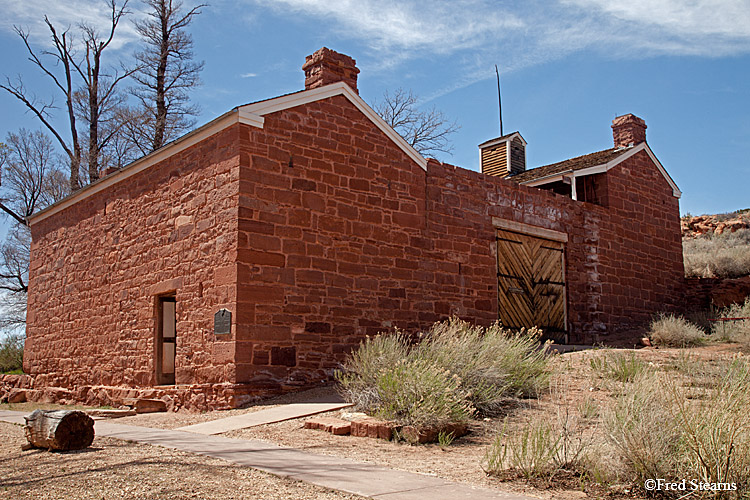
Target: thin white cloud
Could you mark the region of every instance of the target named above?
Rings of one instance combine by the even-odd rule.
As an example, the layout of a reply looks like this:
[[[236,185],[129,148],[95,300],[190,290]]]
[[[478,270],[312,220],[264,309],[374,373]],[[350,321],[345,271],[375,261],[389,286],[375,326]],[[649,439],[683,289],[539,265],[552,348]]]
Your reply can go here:
[[[245,73],[240,75],[241,78],[250,78],[255,77],[258,75],[255,73]]]
[[[741,39],[750,37],[750,5],[747,0],[693,0],[689,2],[682,0],[567,0],[567,3],[596,10],[623,21],[645,26],[656,26],[674,35],[686,35],[691,37],[716,36]]]
[[[511,12],[494,6],[490,8],[481,0],[461,0],[421,3],[412,1],[376,0],[256,0],[256,3],[272,8],[279,12],[295,11],[335,21],[331,29],[343,35],[365,39],[374,49],[396,51],[404,49],[413,50],[426,50],[436,53],[449,53],[481,46],[488,38],[498,36],[504,29],[517,30],[525,27],[524,22]]]
[[[103,35],[110,27],[111,12],[104,1],[80,0],[53,1],[45,0],[0,0],[0,9],[4,14],[0,20],[0,29],[7,32],[13,32],[15,25],[29,34],[32,43],[45,45],[49,42],[50,32],[44,21],[46,15],[58,31],[64,31],[69,28],[76,33],[76,27],[82,23],[100,29]],[[138,36],[132,21],[143,16],[137,9],[141,7],[140,3],[131,1],[127,9],[132,13],[121,20],[110,48],[115,50],[123,48],[129,43],[137,40]]]
[[[747,0],[580,0],[498,2],[490,0],[433,0],[429,2],[414,0],[246,0],[269,8],[280,15],[292,13],[317,18],[321,33],[358,41],[371,49],[369,57],[358,57],[359,67],[392,71],[397,68],[405,68],[411,59],[438,56],[445,66],[445,85],[434,93],[433,98],[494,75],[493,66],[496,62],[504,73],[557,59],[582,50],[598,51],[605,58],[637,58],[664,55],[715,57],[750,53],[750,8]]]

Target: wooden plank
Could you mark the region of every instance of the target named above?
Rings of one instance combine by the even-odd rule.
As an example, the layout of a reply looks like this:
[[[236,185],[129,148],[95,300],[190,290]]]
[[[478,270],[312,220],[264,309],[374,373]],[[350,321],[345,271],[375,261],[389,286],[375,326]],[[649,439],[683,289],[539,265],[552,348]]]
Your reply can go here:
[[[498,229],[504,230],[504,232],[510,231],[516,233],[538,237],[557,242],[567,243],[568,239],[567,233],[562,232],[530,225],[493,216],[492,221],[493,226]]]
[[[562,242],[506,230],[498,230],[497,235],[498,281],[498,298],[499,318],[505,326],[514,328],[538,326],[545,329],[561,331],[565,330],[565,289],[563,265],[564,246]]]

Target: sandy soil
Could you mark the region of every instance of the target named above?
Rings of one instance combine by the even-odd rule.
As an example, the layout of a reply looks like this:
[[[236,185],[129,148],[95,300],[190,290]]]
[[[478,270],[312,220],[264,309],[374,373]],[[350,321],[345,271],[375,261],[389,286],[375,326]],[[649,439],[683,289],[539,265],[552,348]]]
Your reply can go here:
[[[524,494],[546,499],[613,498],[637,498],[621,487],[606,490],[591,484],[582,492],[580,478],[560,476],[550,486],[538,483],[531,485],[522,480],[487,476],[482,468],[489,445],[505,423],[502,418],[471,423],[471,434],[454,441],[450,446],[443,448],[436,444],[413,446],[402,443],[347,436],[334,436],[320,431],[303,429],[304,418],[225,433],[227,437],[264,440],[316,453],[345,457],[402,470],[434,475],[453,481]],[[597,377],[592,368],[590,360],[607,354],[610,350],[599,349],[557,355],[553,361],[555,371],[551,391],[537,400],[525,400],[508,412],[508,429],[512,432],[513,428],[533,419],[558,415],[560,411],[569,411],[577,416],[584,405],[594,408],[594,416],[586,419],[579,418],[583,432],[594,432],[599,424],[598,412],[607,405],[618,388],[618,383]],[[692,349],[641,349],[633,352],[645,361],[661,368],[666,368],[689,357],[710,363],[736,356],[738,348],[732,345],[719,345]],[[336,416],[341,412],[330,412],[324,415]]]
[[[14,498],[21,498],[33,483],[34,498],[64,498],[59,496],[39,497],[38,490],[61,491],[79,483],[101,487],[127,498],[189,498],[194,494],[202,498],[231,498],[244,487],[261,488],[248,494],[263,498],[354,498],[341,494],[328,492],[234,466],[219,460],[208,459],[174,451],[97,438],[92,454],[65,455],[66,460],[54,460],[60,456],[37,452],[25,457],[18,449],[20,436],[9,449],[4,433],[0,435],[10,460],[0,461],[0,478],[0,488],[11,487]],[[225,433],[227,437],[263,440],[315,453],[344,457],[402,470],[438,476],[449,480],[547,499],[616,498],[637,498],[627,491],[590,486],[581,492],[581,479],[560,475],[551,485],[531,484],[514,477],[497,478],[486,475],[482,469],[489,445],[506,423],[500,418],[472,422],[469,434],[443,448],[436,444],[413,446],[402,443],[347,436],[334,436],[320,431],[303,429],[304,418]],[[583,429],[594,431],[599,424],[598,412],[608,404],[618,389],[617,383],[597,376],[591,366],[591,359],[606,355],[610,350],[589,350],[555,356],[553,362],[555,374],[550,392],[535,400],[528,400],[509,410],[507,424],[510,431],[533,419],[558,415],[561,410],[581,414],[585,405],[592,415],[580,421]],[[286,403],[303,402],[333,394],[335,389],[326,387],[269,400],[246,409],[198,414],[185,412],[137,415],[116,420],[121,423],[164,428],[171,428],[264,409]],[[737,345],[718,345],[692,349],[643,349],[632,352],[645,361],[663,369],[688,360],[706,361],[706,366],[739,355]],[[31,482],[23,482],[28,474],[6,473],[2,467],[18,470],[28,467],[33,473]],[[162,492],[165,484],[177,488],[174,496],[162,496]],[[32,456],[43,457],[39,465]],[[90,482],[81,480],[93,474]],[[322,414],[336,416],[341,412]]]
[[[40,450],[21,451],[21,445],[26,442],[21,426],[0,422],[0,498],[45,500],[50,499],[123,499],[154,500],[195,498],[216,500],[251,499],[359,500],[363,497],[341,493],[305,483],[278,477],[218,459],[209,458],[155,446],[142,445],[110,438],[97,437],[90,449],[63,453]]]
[[[289,394],[262,401],[252,406],[242,409],[229,410],[198,413],[184,411],[164,413],[153,413],[136,415],[117,419],[118,423],[156,428],[171,429],[218,419],[277,407],[284,404],[305,402],[310,401],[329,400],[337,395],[332,387],[322,387],[302,392]]]

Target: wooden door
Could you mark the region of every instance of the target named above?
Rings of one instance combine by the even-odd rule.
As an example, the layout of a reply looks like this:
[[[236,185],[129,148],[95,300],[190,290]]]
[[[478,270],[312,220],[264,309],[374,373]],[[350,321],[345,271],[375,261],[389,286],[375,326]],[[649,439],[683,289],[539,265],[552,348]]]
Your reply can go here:
[[[499,318],[504,326],[516,328],[537,326],[545,331],[545,337],[552,338],[559,342],[565,342],[566,320],[566,308],[564,270],[564,243],[499,229],[497,235],[498,280],[498,302]]]

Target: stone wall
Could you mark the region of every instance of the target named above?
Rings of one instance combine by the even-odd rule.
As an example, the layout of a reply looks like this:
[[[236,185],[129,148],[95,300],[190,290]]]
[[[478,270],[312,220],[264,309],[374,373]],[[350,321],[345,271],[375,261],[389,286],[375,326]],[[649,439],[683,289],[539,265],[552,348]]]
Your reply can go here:
[[[396,326],[413,330],[425,324],[417,318],[425,277],[414,275],[415,264],[421,258],[421,239],[425,222],[425,172],[344,97],[338,96],[265,116],[264,129],[243,126],[239,141],[241,147],[238,292],[237,365],[238,380],[271,386],[309,384],[329,376],[346,354],[365,337]]]
[[[236,406],[261,394],[290,390],[329,379],[339,363],[364,337],[395,327],[414,332],[453,314],[485,325],[498,318],[494,216],[568,234],[565,253],[569,326],[572,342],[604,341],[620,334],[637,339],[651,313],[672,308],[681,293],[682,262],[677,199],[645,153],[639,153],[606,174],[607,206],[573,201],[566,197],[431,160],[424,171],[342,95],[266,115],[263,129],[237,124],[32,226],[33,239],[25,370],[35,376],[35,388],[67,387],[66,397],[90,403],[120,399],[133,390],[170,401],[172,406],[200,409]],[[169,291],[176,294],[178,325],[176,386],[155,388],[154,343],[156,297]],[[232,334],[217,336],[213,333],[212,315],[222,307],[233,312]]]
[[[607,187],[608,205],[604,211],[585,203],[587,212],[600,214],[597,223],[599,238],[596,262],[591,271],[597,275],[602,321],[606,326],[610,341],[635,339],[631,332],[642,330],[650,321],[655,313],[679,310],[685,293],[685,286],[679,214],[679,199],[673,196],[672,188],[655,166],[646,152],[641,151],[607,172]]]
[[[223,270],[236,259],[239,164],[236,128],[229,128],[129,178],[92,195],[54,215],[33,224],[24,371],[34,376],[37,387],[129,386],[138,387],[155,385],[154,345],[157,296],[174,292],[177,302],[177,384],[207,384],[234,383],[233,350],[213,338],[213,310],[223,307],[234,310],[236,302],[236,276]]]

